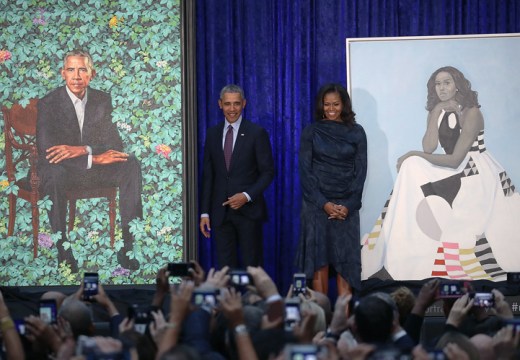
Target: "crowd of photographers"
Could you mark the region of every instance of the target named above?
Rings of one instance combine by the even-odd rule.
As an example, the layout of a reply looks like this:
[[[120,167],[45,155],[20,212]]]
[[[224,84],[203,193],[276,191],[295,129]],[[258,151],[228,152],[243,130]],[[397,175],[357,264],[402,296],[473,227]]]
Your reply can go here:
[[[76,293],[69,295],[50,291],[42,296],[39,316],[28,316],[21,322],[13,320],[0,291],[0,312],[2,349],[1,358],[10,359],[229,359],[251,360],[262,359],[311,360],[326,359],[519,359],[520,324],[515,321],[511,308],[500,291],[495,289],[490,293],[475,293],[469,284],[446,283],[436,279],[426,282],[416,296],[408,288],[400,288],[392,293],[375,292],[358,299],[348,295],[338,297],[333,307],[326,295],[310,290],[298,277],[284,298],[268,274],[261,267],[251,267],[241,273],[227,269],[205,271],[193,261],[188,274],[180,283],[171,285],[169,280],[173,267],[165,267],[158,272],[155,290],[151,305],[131,307],[126,314],[120,314],[95,275],[88,273]],[[437,338],[425,339],[420,336],[426,311],[440,297],[443,301],[446,320],[444,331]],[[92,302],[103,308],[109,320],[109,336],[100,336],[92,319]]]

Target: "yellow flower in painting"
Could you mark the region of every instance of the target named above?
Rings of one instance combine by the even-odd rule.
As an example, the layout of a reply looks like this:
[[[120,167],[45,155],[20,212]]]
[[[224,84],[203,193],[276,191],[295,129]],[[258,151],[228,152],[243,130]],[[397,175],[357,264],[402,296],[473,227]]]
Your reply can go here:
[[[0,181],[0,186],[2,190],[3,190],[9,186],[9,181],[7,180],[4,180]]]
[[[119,23],[121,23],[123,21],[123,17],[119,18],[115,15],[110,19],[109,23],[109,27],[112,28],[112,29],[117,27]]]

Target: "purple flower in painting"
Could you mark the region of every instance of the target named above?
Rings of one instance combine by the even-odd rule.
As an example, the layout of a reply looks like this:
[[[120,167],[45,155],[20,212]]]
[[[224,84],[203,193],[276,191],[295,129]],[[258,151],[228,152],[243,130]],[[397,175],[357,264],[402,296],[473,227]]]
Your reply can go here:
[[[38,10],[39,14],[39,15],[33,18],[33,24],[38,25],[46,25],[47,23],[44,17],[45,11],[45,10],[41,8]]]
[[[38,243],[40,247],[46,248],[48,249],[52,247],[53,245],[53,243],[49,234],[43,233],[39,233],[38,236]]]
[[[127,269],[121,267],[117,267],[117,268],[113,270],[112,275],[113,276],[128,276],[130,275],[130,271]]]

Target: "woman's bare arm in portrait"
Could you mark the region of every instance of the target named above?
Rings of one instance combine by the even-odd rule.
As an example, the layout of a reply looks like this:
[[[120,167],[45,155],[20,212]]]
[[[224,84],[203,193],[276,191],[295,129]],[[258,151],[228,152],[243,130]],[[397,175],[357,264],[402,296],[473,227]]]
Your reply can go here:
[[[427,128],[422,140],[423,151],[429,154],[433,153],[437,149],[438,143],[438,118],[442,111],[441,104],[440,102],[437,106],[428,113],[427,122]]]
[[[461,163],[467,154],[473,143],[480,131],[484,129],[484,122],[482,114],[478,108],[472,107],[462,111],[460,119],[461,129],[461,133],[452,154],[431,154],[419,151],[411,151],[399,158],[397,167],[399,169],[403,161],[410,156],[420,156],[434,165],[452,168],[457,168]]]

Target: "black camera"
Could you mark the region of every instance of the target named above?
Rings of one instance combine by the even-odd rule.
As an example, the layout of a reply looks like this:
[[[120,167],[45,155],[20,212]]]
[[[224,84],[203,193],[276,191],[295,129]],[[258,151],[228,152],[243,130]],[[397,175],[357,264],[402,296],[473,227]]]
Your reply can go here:
[[[146,331],[146,327],[153,319],[151,313],[152,309],[149,305],[145,305],[131,304],[127,309],[127,317],[132,320],[133,318],[134,322],[135,330],[143,335]]]
[[[131,304],[127,309],[127,316],[129,319],[133,319],[136,324],[140,323],[141,324],[146,324],[150,322],[152,318],[151,311],[151,307],[146,305],[145,306],[136,304]]]
[[[520,283],[520,272],[508,272],[507,275],[507,283],[510,285],[519,285]]]
[[[194,269],[195,267],[193,263],[168,263],[168,265],[167,269],[169,273],[169,276],[178,277],[186,277],[191,276],[191,274],[190,269]]]

